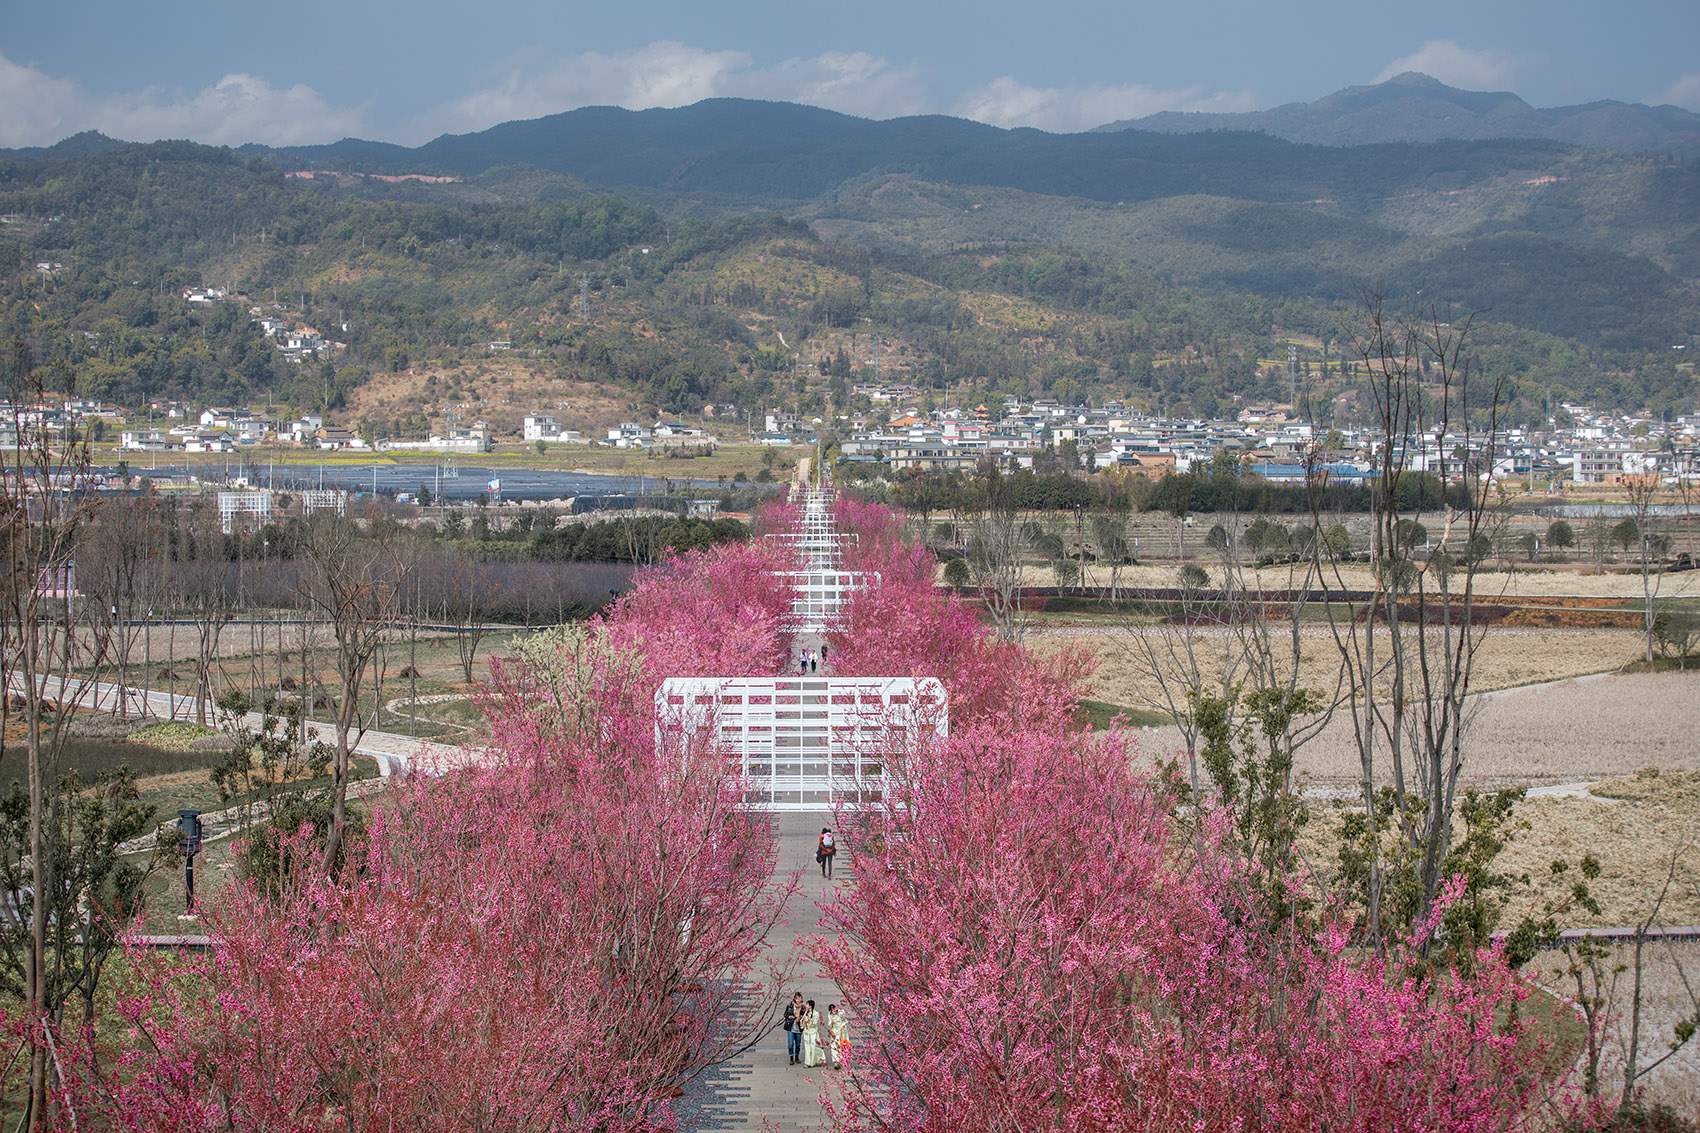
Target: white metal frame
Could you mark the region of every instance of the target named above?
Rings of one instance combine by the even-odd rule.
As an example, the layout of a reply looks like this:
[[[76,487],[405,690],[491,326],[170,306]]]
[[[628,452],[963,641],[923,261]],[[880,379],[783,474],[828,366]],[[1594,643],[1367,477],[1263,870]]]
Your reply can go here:
[[[799,568],[784,574],[796,592],[787,627],[799,634],[823,634],[831,627],[851,593],[866,586],[867,580],[863,573],[843,570],[844,549],[857,541],[857,535],[837,532],[832,507],[837,494],[829,489],[811,488],[802,495],[802,516],[795,530],[767,537],[792,550],[799,561]]]
[[[948,736],[948,699],[942,683],[935,678],[881,677],[701,677],[666,679],[655,695],[657,744],[713,743],[726,752],[747,782],[746,805],[767,810],[824,810],[839,804],[875,803],[885,796],[887,756],[895,751],[913,751],[925,735]]]
[[[237,515],[253,515],[259,525],[263,525],[269,521],[272,505],[272,497],[269,492],[257,491],[222,491],[217,495],[223,534],[233,534]]]

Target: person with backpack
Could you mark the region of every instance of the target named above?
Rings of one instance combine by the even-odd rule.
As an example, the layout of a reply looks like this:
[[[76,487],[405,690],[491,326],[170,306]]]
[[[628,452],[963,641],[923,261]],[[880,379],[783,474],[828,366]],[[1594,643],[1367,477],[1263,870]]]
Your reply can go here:
[[[834,832],[829,828],[823,828],[817,844],[817,861],[821,867],[823,878],[829,878],[833,876],[832,867],[836,849]]]

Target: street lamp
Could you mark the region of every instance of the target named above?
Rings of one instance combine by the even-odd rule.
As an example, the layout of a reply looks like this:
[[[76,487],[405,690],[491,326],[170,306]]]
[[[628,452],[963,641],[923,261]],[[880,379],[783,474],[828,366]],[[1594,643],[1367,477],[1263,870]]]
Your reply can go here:
[[[194,809],[180,809],[178,824],[183,837],[183,851],[185,862],[186,904],[186,915],[195,915],[194,874],[194,856],[199,852],[202,836],[202,825],[199,811]]]

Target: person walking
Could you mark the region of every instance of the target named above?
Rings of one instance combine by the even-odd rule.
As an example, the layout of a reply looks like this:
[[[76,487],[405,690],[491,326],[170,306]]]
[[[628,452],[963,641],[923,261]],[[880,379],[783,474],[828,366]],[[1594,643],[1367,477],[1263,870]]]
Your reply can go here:
[[[789,1065],[796,1065],[800,1060],[802,1051],[804,1015],[807,1010],[800,992],[795,992],[790,1003],[786,1007],[783,1018],[783,1027],[787,1035],[787,1047],[789,1058]]]
[[[811,674],[815,672],[818,664],[814,652],[810,650],[809,657],[809,667]]]
[[[802,1049],[804,1066],[813,1068],[821,1065],[825,1058],[820,1039],[820,1019],[813,1000],[808,1000],[803,1017]]]
[[[799,675],[806,675],[808,670],[808,655],[805,649],[799,656]]]
[[[847,1013],[840,1011],[836,1004],[829,1004],[826,1021],[827,1037],[828,1069],[841,1069],[850,1047],[849,1028]]]
[[[831,828],[823,828],[817,844],[817,863],[820,864],[823,878],[831,878],[833,874],[833,859],[836,853],[835,836]]]

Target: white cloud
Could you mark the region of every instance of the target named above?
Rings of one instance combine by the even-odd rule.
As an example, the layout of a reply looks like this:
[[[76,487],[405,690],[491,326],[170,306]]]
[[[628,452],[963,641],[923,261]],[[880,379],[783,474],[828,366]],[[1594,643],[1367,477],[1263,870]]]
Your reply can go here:
[[[926,112],[930,106],[924,89],[925,73],[916,63],[898,69],[882,58],[863,52],[828,52],[810,59],[790,59],[770,69],[752,71],[739,76],[735,88],[744,96],[797,102],[872,118],[889,118]]]
[[[78,85],[0,56],[0,104],[8,108],[0,120],[0,147],[47,145],[75,133],[92,129],[122,140],[149,141],[165,138],[185,138],[209,144],[240,144],[248,141],[282,146],[326,142],[363,132],[362,110],[333,108],[314,89],[300,84],[280,89],[253,75],[227,74],[215,84],[193,92],[153,87],[136,93],[96,94]]]
[[[895,68],[884,59],[864,53],[827,53],[810,59],[792,58],[770,68],[756,68],[748,55],[738,51],[710,51],[674,41],[658,41],[636,49],[610,54],[588,52],[565,59],[526,52],[508,58],[499,82],[421,114],[406,131],[420,141],[442,132],[462,133],[480,130],[504,121],[534,118],[588,105],[610,105],[633,109],[683,106],[711,97],[743,97],[803,103],[870,117],[887,117],[918,112],[926,107],[919,67]]]
[[[1700,112],[1700,72],[1683,74],[1663,90],[1647,96],[1644,101],[1649,105],[1656,106],[1666,104]]]
[[[1043,88],[1024,85],[1007,75],[963,93],[951,113],[1001,127],[1027,126],[1057,132],[1079,131],[1120,120],[1136,118],[1166,110],[1231,112],[1255,109],[1260,104],[1252,91],[1208,92],[1200,86],[1168,91],[1140,84],[1078,86]]]
[[[1471,50],[1452,40],[1430,40],[1412,53],[1389,63],[1375,79],[1378,84],[1405,72],[1420,72],[1451,86],[1477,91],[1511,89],[1528,68],[1527,58],[1495,49]]]
[[[505,121],[529,119],[587,105],[615,105],[631,109],[684,105],[715,95],[727,75],[749,66],[748,56],[736,51],[712,52],[665,40],[631,51],[605,55],[591,51],[566,60],[525,51],[504,61],[505,72],[497,84],[434,108],[416,120],[411,131],[424,135],[475,132]]]

